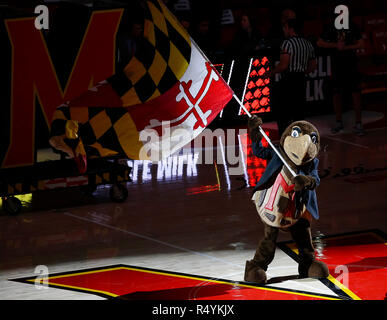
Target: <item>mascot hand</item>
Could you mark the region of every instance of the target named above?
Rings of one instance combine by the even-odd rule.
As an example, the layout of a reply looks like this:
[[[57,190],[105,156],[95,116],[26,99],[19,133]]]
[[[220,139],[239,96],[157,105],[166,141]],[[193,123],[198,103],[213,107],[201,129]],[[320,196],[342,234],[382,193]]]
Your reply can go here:
[[[262,125],[262,119],[258,117],[255,115],[254,115],[248,119],[248,127],[251,140],[258,143],[262,138],[262,137],[259,131],[259,126]]]
[[[311,190],[315,188],[316,186],[316,182],[314,178],[310,176],[300,175],[298,175],[292,179],[292,181],[294,184],[295,185],[294,190],[296,191],[300,191],[304,189],[308,189]]]

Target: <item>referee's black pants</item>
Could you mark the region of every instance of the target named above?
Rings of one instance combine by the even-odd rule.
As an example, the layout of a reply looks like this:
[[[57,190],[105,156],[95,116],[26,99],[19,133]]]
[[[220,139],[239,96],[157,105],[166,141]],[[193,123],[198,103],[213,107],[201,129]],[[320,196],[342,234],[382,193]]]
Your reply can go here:
[[[280,136],[291,123],[298,120],[303,120],[305,116],[306,82],[306,77],[304,72],[298,72],[294,73],[290,72],[283,75],[280,81],[277,94],[277,103],[275,106],[275,112]]]

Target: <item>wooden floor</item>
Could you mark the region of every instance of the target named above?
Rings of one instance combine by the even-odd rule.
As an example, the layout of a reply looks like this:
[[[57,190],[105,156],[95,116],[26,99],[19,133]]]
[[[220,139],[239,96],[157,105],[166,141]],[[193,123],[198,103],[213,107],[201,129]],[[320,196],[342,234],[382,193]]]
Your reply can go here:
[[[217,281],[248,286],[243,280],[245,261],[252,258],[258,241],[262,235],[262,225],[250,199],[252,189],[249,182],[254,181],[253,177],[262,173],[262,169],[248,157],[240,175],[227,174],[229,167],[219,163],[195,165],[195,149],[190,164],[168,169],[157,164],[138,162],[129,162],[133,169],[133,182],[126,184],[130,195],[124,203],[114,203],[110,201],[107,187],[99,187],[92,197],[83,196],[77,189],[40,193],[24,198],[26,208],[17,216],[0,215],[0,299],[103,299],[120,296],[126,292],[127,296],[141,298],[145,295],[133,295],[137,287],[121,291],[128,284],[119,278],[104,278],[110,288],[113,282],[120,287],[120,294],[101,294],[102,289],[93,289],[88,285],[54,285],[55,281],[51,280],[52,286],[36,285],[34,279],[44,271],[53,277],[57,274],[93,272],[89,269],[129,268],[134,279],[146,270],[150,274],[182,279],[193,279],[192,290],[173,297],[182,299],[215,298],[210,289],[204,296],[198,294],[200,286]],[[268,270],[269,282],[267,288],[230,296],[225,295],[225,299],[271,299],[267,292],[285,294],[292,299],[302,299],[306,297],[358,299],[384,299],[384,294],[372,296],[372,289],[380,282],[387,284],[386,240],[383,234],[387,232],[387,165],[387,128],[368,129],[364,137],[357,137],[350,131],[332,136],[324,129],[332,119],[320,118],[311,119],[322,131],[320,159],[321,186],[317,189],[320,217],[312,226],[318,258],[327,260],[331,273],[330,282],[316,279],[297,279],[297,258],[289,234],[281,232],[275,258]],[[137,283],[139,291],[168,290],[168,281],[152,290],[152,282]],[[241,146],[237,141],[217,146],[217,152]],[[344,282],[340,268],[341,264],[349,268],[349,277]],[[338,246],[329,239],[346,238],[346,244]],[[249,145],[244,145],[241,138],[242,150],[248,151]],[[372,250],[363,251],[365,245],[372,245]]]

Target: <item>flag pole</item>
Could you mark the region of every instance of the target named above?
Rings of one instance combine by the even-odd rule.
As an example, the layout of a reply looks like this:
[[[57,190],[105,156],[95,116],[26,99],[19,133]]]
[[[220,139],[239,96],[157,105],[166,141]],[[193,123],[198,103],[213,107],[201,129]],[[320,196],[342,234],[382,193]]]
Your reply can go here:
[[[297,175],[290,167],[277,149],[272,143],[271,141],[264,131],[261,127],[262,126],[258,126],[260,132],[265,139],[286,167],[289,170],[293,177],[294,177]],[[250,113],[239,99],[234,92],[233,96],[239,104],[240,106],[245,112],[248,116],[250,119],[252,116]]]

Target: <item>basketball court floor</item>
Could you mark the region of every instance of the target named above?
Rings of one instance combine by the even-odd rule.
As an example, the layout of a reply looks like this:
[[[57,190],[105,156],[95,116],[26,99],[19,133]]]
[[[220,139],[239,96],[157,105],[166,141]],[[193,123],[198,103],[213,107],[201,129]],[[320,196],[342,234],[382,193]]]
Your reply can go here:
[[[330,135],[329,128],[334,116],[307,119],[316,124],[322,134],[319,171],[322,183],[317,190],[320,218],[312,223],[312,233],[317,257],[328,265],[331,274],[328,279],[297,279],[297,250],[288,233],[280,233],[274,260],[268,268],[268,285],[260,286],[243,281],[245,261],[253,257],[257,244],[263,233],[263,228],[251,199],[252,187],[266,165],[252,156],[250,143],[244,131],[240,129],[235,139],[215,139],[213,164],[200,164],[197,160],[201,150],[193,149],[190,154],[177,155],[169,164],[129,161],[133,173],[132,182],[127,183],[129,195],[125,203],[110,202],[107,187],[99,187],[92,197],[83,195],[78,189],[56,190],[22,197],[26,208],[16,216],[0,215],[0,300],[15,299],[96,300],[100,299],[151,300],[171,299],[176,300],[200,299],[215,300],[307,300],[311,299],[384,300],[387,293],[387,192],[387,126],[378,126],[367,129],[365,137],[357,137],[350,129],[338,135]],[[218,160],[227,157],[227,150],[240,156],[242,165],[238,174],[230,174],[235,164]],[[365,111],[365,124],[379,121],[384,114]],[[274,123],[268,123],[263,126],[273,141],[277,140]],[[345,115],[348,125],[353,120],[353,114],[349,112]]]

